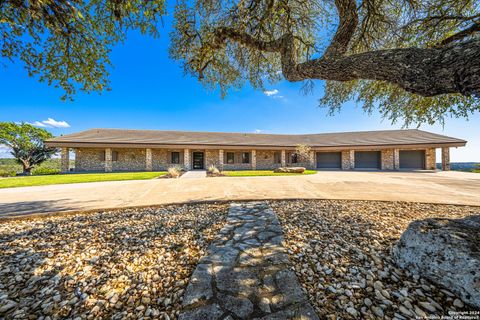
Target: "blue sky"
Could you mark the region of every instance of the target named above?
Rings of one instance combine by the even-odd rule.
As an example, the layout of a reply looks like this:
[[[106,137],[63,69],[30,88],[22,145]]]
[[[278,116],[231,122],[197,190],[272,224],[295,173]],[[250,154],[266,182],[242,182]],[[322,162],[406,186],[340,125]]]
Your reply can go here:
[[[327,109],[319,107],[319,99],[322,95],[322,82],[317,80],[314,92],[306,97],[300,91],[301,84],[294,84],[284,81],[267,86],[267,90],[277,93],[269,95],[246,86],[240,91],[232,92],[223,100],[217,92],[209,92],[198,83],[196,79],[184,75],[179,63],[168,59],[168,25],[160,39],[153,39],[132,32],[126,42],[115,47],[110,57],[114,66],[111,72],[111,91],[100,94],[77,93],[73,102],[62,102],[60,98],[63,92],[29,77],[21,64],[7,64],[6,68],[0,67],[0,121],[23,121],[33,123],[47,120],[51,126],[46,128],[56,135],[69,133],[97,127],[143,129],[209,131],[284,133],[312,133],[345,131],[392,129],[401,128],[401,123],[393,125],[387,120],[382,120],[378,114],[368,115],[352,102],[344,105],[340,113],[332,117],[327,115]],[[447,119],[444,127],[422,125],[420,129],[465,139],[469,141],[466,148],[453,149],[451,153],[452,161],[480,161],[480,114],[476,113],[469,121],[462,119]],[[65,121],[70,127],[62,127],[62,123],[49,122],[49,118],[59,122]],[[7,151],[0,149],[0,157],[5,156]]]

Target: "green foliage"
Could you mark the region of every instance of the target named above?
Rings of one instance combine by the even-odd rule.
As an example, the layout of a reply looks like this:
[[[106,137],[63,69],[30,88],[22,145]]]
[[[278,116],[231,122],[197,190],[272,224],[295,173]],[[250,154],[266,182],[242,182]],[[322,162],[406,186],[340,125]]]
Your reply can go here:
[[[45,175],[58,174],[60,173],[60,169],[55,168],[43,167],[33,168],[32,173],[34,175]]]
[[[38,128],[26,123],[19,124],[7,122],[0,122],[0,144],[5,145],[11,149],[11,153],[23,167],[24,173],[29,173],[33,167],[47,160],[56,152],[56,148],[51,148],[44,145],[44,141],[53,137],[51,133],[42,128]]]
[[[271,84],[281,79],[282,67],[280,54],[258,49],[254,46],[226,40],[226,45],[219,45],[214,33],[221,28],[230,28],[264,43],[274,41],[286,34],[292,34],[295,40],[292,49],[298,64],[322,56],[330,43],[338,25],[339,17],[333,1],[282,0],[226,1],[197,0],[193,1],[183,0],[176,6],[170,53],[171,57],[182,62],[185,72],[198,78],[209,89],[220,89],[223,96],[231,89],[237,89],[248,83],[255,88],[263,90],[267,83]],[[478,1],[464,0],[391,1],[387,0],[364,0],[357,3],[358,25],[345,55],[377,50],[413,47],[426,48],[450,41],[452,36],[480,22],[480,6]],[[443,121],[445,116],[464,117],[480,110],[479,97],[452,94],[433,97],[423,97],[407,92],[392,84],[376,81],[352,81],[343,83],[330,82],[326,84],[325,94],[320,104],[329,108],[333,114],[348,98],[353,98],[362,104],[366,112],[378,109],[383,116],[393,122],[403,120],[406,125]],[[306,92],[312,91],[313,81],[306,81]],[[473,33],[467,40],[479,36]]]
[[[437,122],[443,123],[446,115],[457,118],[460,117],[467,118],[475,112],[480,111],[480,101],[478,97],[470,96],[463,96],[459,94],[442,95],[431,97],[424,97],[409,93],[394,85],[385,82],[361,80],[357,81],[344,82],[328,81],[326,84],[324,97],[320,100],[320,105],[328,107],[331,115],[341,110],[341,105],[350,100],[356,100],[366,113],[370,114],[375,111],[378,110],[383,118],[387,119],[394,123],[401,119],[405,126],[424,123],[433,124]]]
[[[129,0],[125,1],[111,0],[72,0],[68,1],[50,0],[17,1],[13,0],[0,1],[0,33],[3,38],[0,42],[1,58],[12,61],[19,60],[23,62],[30,76],[38,76],[39,80],[63,89],[66,95],[62,98],[71,97],[78,88],[84,91],[101,91],[108,88],[108,74],[107,67],[111,64],[108,55],[113,45],[124,40],[128,31],[132,29],[140,30],[144,34],[158,36],[158,23],[164,12],[165,0]]]
[[[17,172],[15,169],[9,168],[0,168],[0,177],[12,177],[16,176]]]

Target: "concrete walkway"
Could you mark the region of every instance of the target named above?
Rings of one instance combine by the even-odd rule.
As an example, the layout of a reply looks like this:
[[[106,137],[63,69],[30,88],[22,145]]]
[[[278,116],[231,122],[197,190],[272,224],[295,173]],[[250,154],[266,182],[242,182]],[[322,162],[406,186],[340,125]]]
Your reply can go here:
[[[163,179],[89,183],[0,189],[0,216],[17,216],[26,214],[122,207],[154,205],[170,203],[217,200],[248,200],[305,198],[404,201],[480,205],[480,174],[459,172],[393,172],[321,171],[314,175],[267,177],[229,177],[186,179]]]
[[[206,178],[206,170],[190,170],[192,171],[188,171],[181,176],[180,179],[193,179],[202,178]]]
[[[255,319],[261,320],[272,319],[282,320],[293,319],[319,320],[301,287],[295,274],[291,269],[289,258],[283,245],[283,235],[280,224],[274,212],[266,203],[258,202],[251,202],[244,204],[232,204],[227,218],[227,222],[220,232],[218,237],[209,247],[208,254],[200,260],[192,276],[183,298],[183,310],[178,320]]]

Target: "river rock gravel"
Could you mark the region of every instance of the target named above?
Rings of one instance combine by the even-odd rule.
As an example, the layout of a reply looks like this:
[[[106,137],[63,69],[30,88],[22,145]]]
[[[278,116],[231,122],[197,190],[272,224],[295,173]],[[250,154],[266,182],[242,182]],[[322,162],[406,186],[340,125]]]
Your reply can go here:
[[[137,319],[141,318],[176,319],[180,309],[182,296],[198,260],[204,255],[209,244],[224,223],[228,209],[227,204],[199,204],[195,205],[175,205],[153,208],[129,209],[8,221],[0,223],[0,319]]]
[[[396,267],[392,258],[392,250],[393,246],[411,221],[431,217],[444,217],[457,218],[480,214],[480,207],[394,202],[317,200],[297,200],[295,201],[271,201],[270,204],[279,217],[285,236],[285,245],[293,262],[296,273],[313,306],[321,319],[432,319],[437,316],[473,310],[447,289],[435,285],[423,278]]]

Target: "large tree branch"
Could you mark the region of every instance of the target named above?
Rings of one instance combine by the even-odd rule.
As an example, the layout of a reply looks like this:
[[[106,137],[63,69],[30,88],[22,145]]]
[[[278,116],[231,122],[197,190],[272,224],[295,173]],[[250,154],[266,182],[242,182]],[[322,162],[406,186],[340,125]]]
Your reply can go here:
[[[445,39],[439,43],[439,46],[443,46],[455,41],[461,40],[473,34],[473,33],[480,32],[480,23],[474,23],[473,25],[468,28],[457,33]]]
[[[295,54],[294,36],[287,34],[278,39],[270,41],[259,40],[245,33],[236,31],[230,28],[222,28],[218,30],[216,45],[220,46],[226,39],[234,41],[252,49],[269,52],[276,52],[281,55],[282,71],[284,78],[292,82],[310,79],[333,80],[342,82],[360,79],[386,81],[397,85],[410,92],[425,96],[432,96],[451,93],[459,93],[465,95],[480,95],[480,39],[441,48],[409,48],[372,51],[348,56],[324,57],[299,63]]]
[[[339,18],[339,25],[335,34],[329,46],[325,51],[324,58],[331,58],[343,55],[347,52],[348,46],[355,32],[356,28],[358,24],[358,14],[355,0],[335,0],[335,5],[337,9]]]

